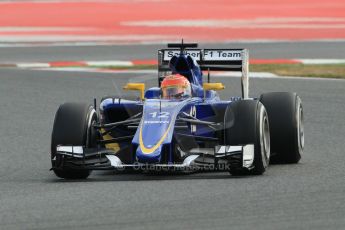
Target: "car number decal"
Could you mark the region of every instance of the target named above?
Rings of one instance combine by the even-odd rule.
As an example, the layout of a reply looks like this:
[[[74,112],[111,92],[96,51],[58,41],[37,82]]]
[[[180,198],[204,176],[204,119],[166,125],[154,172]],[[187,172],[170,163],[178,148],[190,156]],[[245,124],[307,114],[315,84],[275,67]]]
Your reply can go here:
[[[153,112],[149,113],[151,116],[151,118],[168,118],[170,117],[170,113],[168,112]]]

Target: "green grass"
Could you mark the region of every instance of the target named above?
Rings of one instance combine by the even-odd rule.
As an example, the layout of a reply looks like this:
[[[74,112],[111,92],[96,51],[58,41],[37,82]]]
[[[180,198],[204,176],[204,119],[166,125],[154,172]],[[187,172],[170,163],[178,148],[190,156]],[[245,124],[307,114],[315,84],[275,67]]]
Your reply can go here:
[[[315,65],[293,64],[251,64],[250,67],[250,72],[268,72],[273,73],[277,75],[284,76],[295,76],[308,77],[331,78],[345,78],[345,64],[329,64]]]

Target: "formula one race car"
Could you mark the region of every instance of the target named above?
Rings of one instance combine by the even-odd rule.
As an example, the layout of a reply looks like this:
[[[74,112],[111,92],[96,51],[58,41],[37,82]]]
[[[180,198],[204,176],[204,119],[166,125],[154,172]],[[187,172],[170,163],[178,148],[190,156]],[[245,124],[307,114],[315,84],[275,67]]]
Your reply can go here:
[[[303,112],[301,99],[296,93],[284,92],[266,93],[257,98],[249,98],[248,79],[248,49],[198,49],[196,44],[181,44],[168,44],[168,49],[158,50],[158,86],[145,90],[144,83],[128,83],[123,89],[140,91],[140,97],[136,100],[129,100],[125,98],[107,97],[102,100],[96,112],[96,104],[65,103],[60,106],[56,114],[52,133],[51,152],[52,169],[58,177],[69,179],[87,178],[92,170],[122,170],[127,169],[147,171],[172,170],[192,171],[209,170],[229,171],[233,175],[263,174],[271,161],[286,163],[298,163],[304,148]],[[220,100],[217,91],[225,88],[222,83],[203,82],[203,71],[242,71],[241,81],[242,95],[230,100]]]

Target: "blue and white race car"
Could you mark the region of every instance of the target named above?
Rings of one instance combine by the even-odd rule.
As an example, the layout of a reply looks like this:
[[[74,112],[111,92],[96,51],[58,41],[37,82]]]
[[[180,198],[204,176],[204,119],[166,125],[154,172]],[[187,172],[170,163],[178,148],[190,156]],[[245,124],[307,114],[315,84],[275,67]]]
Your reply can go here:
[[[128,83],[123,89],[140,91],[140,97],[136,100],[129,100],[125,98],[109,97],[102,99],[97,112],[93,105],[78,103],[66,103],[61,105],[56,114],[52,133],[51,152],[52,169],[59,178],[76,179],[87,178],[92,170],[119,170],[130,169],[148,171],[171,170],[192,171],[209,170],[228,171],[233,175],[263,174],[270,162],[291,163],[299,163],[304,146],[303,110],[301,99],[296,93],[284,92],[274,92],[262,94],[257,98],[249,98],[248,81],[248,49],[198,49],[196,44],[185,44],[168,44],[168,49],[158,50],[158,86],[145,90],[145,83]],[[217,92],[225,88],[222,83],[203,82],[203,71],[215,71],[240,71],[242,75],[241,79],[242,95],[230,100],[221,100]]]

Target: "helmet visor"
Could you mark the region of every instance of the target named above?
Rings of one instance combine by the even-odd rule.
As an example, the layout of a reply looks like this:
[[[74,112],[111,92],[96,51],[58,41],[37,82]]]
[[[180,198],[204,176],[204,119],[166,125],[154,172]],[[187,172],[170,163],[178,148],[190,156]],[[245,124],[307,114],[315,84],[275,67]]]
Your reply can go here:
[[[184,96],[185,88],[181,86],[168,86],[170,87],[166,87],[162,88],[162,92],[164,100],[165,99],[179,99],[183,97]]]

